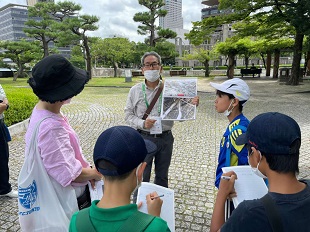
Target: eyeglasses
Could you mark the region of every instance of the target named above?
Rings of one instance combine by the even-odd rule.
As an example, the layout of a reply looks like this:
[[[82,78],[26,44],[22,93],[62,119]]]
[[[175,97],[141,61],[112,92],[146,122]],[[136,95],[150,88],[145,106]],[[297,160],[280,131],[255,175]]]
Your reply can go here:
[[[159,65],[159,63],[155,63],[157,62],[149,64],[146,64],[142,65],[146,68],[151,68],[149,67],[157,68]]]

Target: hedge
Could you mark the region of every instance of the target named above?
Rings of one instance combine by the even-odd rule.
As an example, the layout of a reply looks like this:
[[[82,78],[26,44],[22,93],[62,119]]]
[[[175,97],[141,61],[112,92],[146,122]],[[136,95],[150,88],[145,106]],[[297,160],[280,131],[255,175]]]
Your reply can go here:
[[[10,126],[17,123],[22,121],[30,117],[32,111],[35,105],[38,101],[38,99],[33,93],[31,88],[22,87],[18,87],[6,85],[2,85],[6,93],[10,106],[8,110],[4,112],[5,116],[5,122],[7,126]]]

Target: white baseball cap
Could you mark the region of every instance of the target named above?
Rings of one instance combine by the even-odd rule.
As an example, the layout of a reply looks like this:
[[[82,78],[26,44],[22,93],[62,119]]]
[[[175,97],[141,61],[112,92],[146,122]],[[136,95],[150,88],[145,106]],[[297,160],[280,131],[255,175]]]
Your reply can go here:
[[[240,101],[246,101],[249,99],[250,95],[250,91],[249,87],[246,83],[246,82],[239,78],[232,78],[234,79],[230,79],[220,84],[212,82],[210,82],[210,85],[217,90],[218,90],[225,93],[231,94]]]

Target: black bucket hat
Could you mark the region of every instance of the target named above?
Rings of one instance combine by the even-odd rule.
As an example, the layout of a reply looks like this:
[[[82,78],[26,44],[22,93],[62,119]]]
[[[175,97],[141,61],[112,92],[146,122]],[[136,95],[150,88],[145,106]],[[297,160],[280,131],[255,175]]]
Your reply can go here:
[[[87,71],[74,67],[66,58],[60,55],[51,55],[46,57],[37,63],[32,70],[32,77],[27,81],[32,88],[34,93],[42,100],[47,102],[54,103],[58,101],[64,101],[71,98],[76,95],[80,93],[83,89],[85,84],[89,81],[90,77]]]

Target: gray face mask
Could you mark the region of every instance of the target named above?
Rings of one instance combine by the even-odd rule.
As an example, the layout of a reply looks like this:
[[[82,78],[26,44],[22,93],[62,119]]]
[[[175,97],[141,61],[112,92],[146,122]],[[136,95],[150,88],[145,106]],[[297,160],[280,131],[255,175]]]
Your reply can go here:
[[[262,158],[262,156],[260,152],[261,151],[258,151],[260,155],[260,160],[258,164],[257,163],[257,167],[252,167],[248,159],[248,162],[250,165],[253,172],[258,176],[264,179],[268,179],[267,178],[264,174],[260,172],[259,168],[258,168]]]

